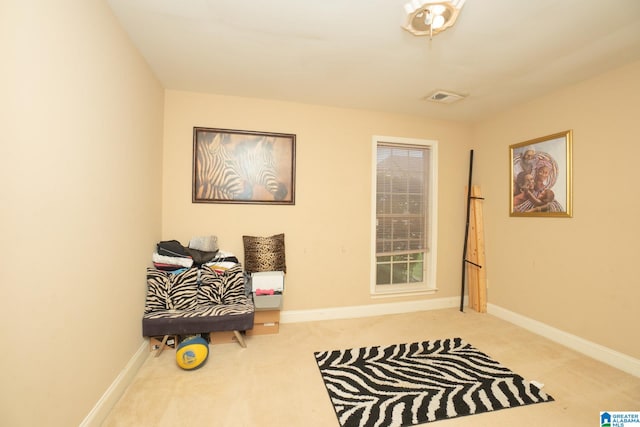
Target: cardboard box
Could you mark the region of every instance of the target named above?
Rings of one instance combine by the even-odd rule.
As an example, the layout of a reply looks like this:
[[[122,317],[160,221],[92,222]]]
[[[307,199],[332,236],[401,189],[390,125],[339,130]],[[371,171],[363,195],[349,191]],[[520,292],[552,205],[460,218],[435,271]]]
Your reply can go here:
[[[279,323],[280,317],[280,310],[270,310],[268,311],[259,311],[255,312],[254,320],[254,324],[265,323],[275,323],[273,322]]]
[[[257,335],[274,334],[279,333],[280,310],[269,310],[267,311],[255,311],[254,324],[253,329],[246,331],[247,336]]]
[[[211,345],[223,344],[234,343],[239,343],[233,331],[218,331],[209,333],[209,341]]]
[[[271,290],[281,292],[284,290],[284,272],[280,271],[271,271],[267,272],[255,272],[251,274],[252,293],[259,289],[262,290]]]
[[[255,323],[253,329],[246,331],[247,336],[264,335],[269,334],[275,334],[279,333],[279,322],[270,322],[266,323],[256,324]]]

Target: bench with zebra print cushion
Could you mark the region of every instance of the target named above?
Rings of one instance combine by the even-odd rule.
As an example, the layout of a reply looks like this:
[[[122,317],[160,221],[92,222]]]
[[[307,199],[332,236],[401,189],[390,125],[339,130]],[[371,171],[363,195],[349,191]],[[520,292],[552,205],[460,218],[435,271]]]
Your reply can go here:
[[[253,328],[254,316],[254,305],[252,299],[245,292],[244,274],[241,265],[238,264],[221,274],[217,273],[206,266],[188,269],[176,274],[152,268],[147,268],[147,294],[144,314],[142,321],[142,331],[144,337],[175,335],[185,335],[223,331],[233,331],[242,347],[246,346],[239,332]]]

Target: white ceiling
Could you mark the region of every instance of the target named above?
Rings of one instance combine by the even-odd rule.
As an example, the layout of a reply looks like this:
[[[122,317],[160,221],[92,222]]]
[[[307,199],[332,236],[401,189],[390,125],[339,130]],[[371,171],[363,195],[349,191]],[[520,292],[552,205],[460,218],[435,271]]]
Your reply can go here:
[[[107,0],[117,17],[164,86],[170,89],[283,100],[315,104],[413,114],[434,118],[475,121],[558,88],[640,59],[640,0],[466,0],[456,25],[433,38],[414,36],[402,29],[404,0],[259,0],[250,2],[238,0]],[[446,105],[425,101],[425,97],[438,89],[469,95],[465,100]]]

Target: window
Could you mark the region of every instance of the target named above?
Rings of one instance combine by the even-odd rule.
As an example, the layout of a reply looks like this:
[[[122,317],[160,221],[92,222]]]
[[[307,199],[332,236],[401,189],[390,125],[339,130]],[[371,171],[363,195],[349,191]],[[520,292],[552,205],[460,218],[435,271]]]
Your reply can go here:
[[[376,295],[431,291],[435,290],[436,226],[437,142],[433,141],[389,137],[373,136],[374,166],[373,175],[372,241],[373,254],[372,261],[372,294]]]

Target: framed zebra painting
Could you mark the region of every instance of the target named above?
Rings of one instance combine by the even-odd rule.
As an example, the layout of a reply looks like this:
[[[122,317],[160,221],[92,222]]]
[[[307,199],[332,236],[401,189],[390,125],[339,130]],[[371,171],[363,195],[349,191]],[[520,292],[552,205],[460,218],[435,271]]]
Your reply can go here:
[[[572,217],[572,130],[559,133],[516,144],[510,145],[510,180],[511,184],[510,199],[510,216],[565,217]]]
[[[193,134],[193,170],[192,203],[230,203],[295,205],[295,152],[296,134],[291,134],[194,127]]]

